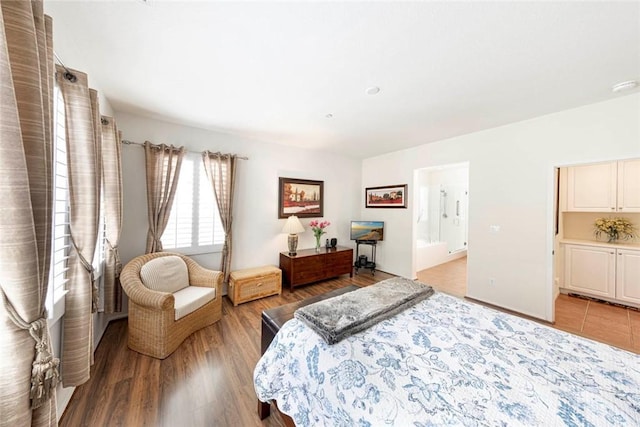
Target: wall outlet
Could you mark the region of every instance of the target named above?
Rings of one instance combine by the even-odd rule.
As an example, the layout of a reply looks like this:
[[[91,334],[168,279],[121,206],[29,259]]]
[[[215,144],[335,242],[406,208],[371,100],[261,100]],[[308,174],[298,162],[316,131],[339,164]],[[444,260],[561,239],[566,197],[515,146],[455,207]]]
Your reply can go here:
[[[489,284],[490,286],[494,286],[495,284],[495,279],[493,278],[489,278]]]

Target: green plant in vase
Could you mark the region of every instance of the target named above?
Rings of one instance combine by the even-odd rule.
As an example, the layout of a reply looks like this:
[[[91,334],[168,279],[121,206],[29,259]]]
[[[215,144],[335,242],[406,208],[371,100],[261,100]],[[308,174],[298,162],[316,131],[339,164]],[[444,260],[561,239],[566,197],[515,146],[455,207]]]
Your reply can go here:
[[[636,237],[637,231],[629,219],[620,217],[613,218],[597,218],[594,224],[595,228],[594,233],[597,239],[604,235],[608,236],[608,242],[614,242],[618,240],[628,240]]]

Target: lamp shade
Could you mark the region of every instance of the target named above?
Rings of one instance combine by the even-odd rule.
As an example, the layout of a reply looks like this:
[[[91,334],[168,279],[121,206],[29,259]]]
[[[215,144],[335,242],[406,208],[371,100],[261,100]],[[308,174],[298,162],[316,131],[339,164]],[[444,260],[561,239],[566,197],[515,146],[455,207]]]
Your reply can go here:
[[[303,226],[297,216],[291,214],[288,218],[282,230],[283,233],[294,234],[304,232]]]

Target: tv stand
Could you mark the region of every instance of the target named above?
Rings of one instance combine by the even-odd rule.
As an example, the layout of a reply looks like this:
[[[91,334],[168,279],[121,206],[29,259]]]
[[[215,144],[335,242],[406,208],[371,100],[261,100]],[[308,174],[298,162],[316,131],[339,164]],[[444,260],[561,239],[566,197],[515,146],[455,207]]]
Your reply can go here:
[[[354,265],[356,275],[361,267],[362,268],[370,269],[373,276],[375,273],[376,265],[375,261],[376,257],[376,250],[377,240],[356,240],[356,259]],[[359,250],[360,245],[366,245],[371,247],[371,252],[372,254],[370,261],[365,254],[360,257]]]

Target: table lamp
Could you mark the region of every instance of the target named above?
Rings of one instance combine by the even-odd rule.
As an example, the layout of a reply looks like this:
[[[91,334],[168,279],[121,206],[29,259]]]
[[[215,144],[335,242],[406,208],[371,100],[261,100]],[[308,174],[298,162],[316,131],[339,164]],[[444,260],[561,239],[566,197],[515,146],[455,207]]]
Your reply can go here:
[[[298,238],[297,234],[305,231],[300,221],[297,216],[291,214],[288,218],[282,230],[283,233],[288,233],[288,241],[289,255],[296,255],[296,251],[298,242]]]

